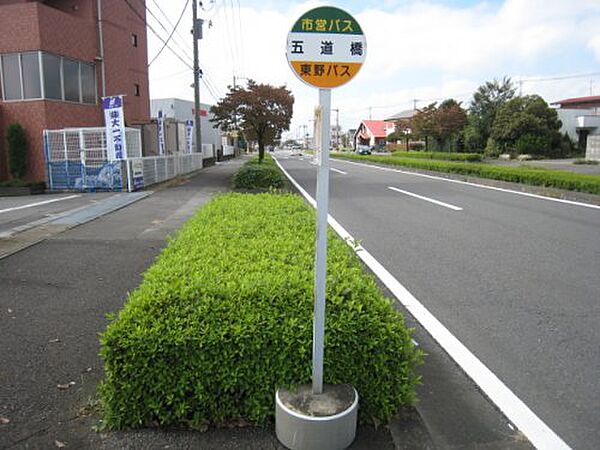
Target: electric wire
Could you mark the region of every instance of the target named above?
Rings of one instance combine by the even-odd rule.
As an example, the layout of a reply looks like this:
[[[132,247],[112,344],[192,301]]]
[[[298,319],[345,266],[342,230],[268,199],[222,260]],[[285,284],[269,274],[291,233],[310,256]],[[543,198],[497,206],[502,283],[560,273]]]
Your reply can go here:
[[[183,58],[176,52],[168,44],[157,32],[133,6],[128,0],[124,0],[130,9],[142,22],[154,34],[180,61],[193,70],[193,67]]]
[[[183,47],[185,47],[185,52],[186,56],[194,52],[189,42],[189,40],[180,34],[179,31],[176,31],[175,34],[181,41],[173,41],[175,42],[179,42],[183,43]],[[153,3],[165,19],[170,26],[173,27],[173,25],[169,17],[161,7],[159,3],[155,0],[152,0]],[[153,16],[156,20],[161,21],[154,14]]]
[[[163,22],[148,6],[144,0],[137,0],[145,9],[148,13],[158,24],[168,35],[170,32],[163,23]],[[190,55],[186,49],[182,47],[180,43],[173,38],[172,42],[183,54],[187,59],[192,59]],[[173,25],[166,14],[165,17],[167,21],[172,28]],[[150,26],[149,22],[146,19],[145,24],[146,22],[149,28]]]
[[[189,0],[186,0],[186,2],[177,21],[167,39],[159,51],[154,57],[148,64],[149,67],[160,55],[167,45],[169,41],[170,41],[178,27],[189,4]]]

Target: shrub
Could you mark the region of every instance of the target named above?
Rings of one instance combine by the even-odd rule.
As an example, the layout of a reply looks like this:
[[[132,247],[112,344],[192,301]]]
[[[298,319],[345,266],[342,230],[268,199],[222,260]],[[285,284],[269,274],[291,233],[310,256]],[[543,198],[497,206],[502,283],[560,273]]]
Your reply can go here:
[[[425,144],[422,142],[409,142],[409,149],[412,150],[418,151],[420,150],[424,150],[425,148]]]
[[[430,152],[400,151],[393,153],[393,156],[402,157],[414,158],[421,159],[432,159],[441,160],[458,161],[477,162],[482,160],[482,155],[477,153],[463,153],[441,152]]]
[[[469,175],[478,177],[533,185],[600,194],[600,175],[581,174],[557,170],[528,167],[506,167],[480,163],[473,163],[442,161],[382,156],[343,155],[343,158],[361,160],[392,165],[464,175]],[[331,155],[335,157],[342,157],[337,155]]]
[[[284,179],[279,169],[274,162],[270,155],[265,155],[263,162],[259,162],[258,157],[253,158],[241,167],[236,173],[233,178],[233,187],[239,189],[248,189],[253,190],[258,189],[281,188],[284,186]]]
[[[270,420],[274,413],[274,395],[277,388],[309,383],[311,375],[314,241],[314,212],[300,197],[290,194],[228,194],[216,198],[204,207],[188,222],[145,274],[143,282],[129,297],[123,309],[101,337],[101,355],[104,360],[106,377],[100,388],[105,422],[111,428],[133,427],[156,423],[161,425],[221,423],[240,418],[259,424]],[[401,316],[381,293],[372,277],[364,273],[357,258],[349,247],[330,233],[328,262],[324,381],[328,383],[352,383],[359,392],[361,418],[388,421],[401,405],[413,404],[418,378],[413,369],[422,359]]]
[[[549,153],[550,144],[549,139],[545,136],[536,135],[532,134],[524,134],[518,138],[515,144],[515,149],[517,153],[521,155],[526,154],[541,155],[545,155]]]
[[[26,175],[27,144],[25,132],[24,128],[18,123],[13,123],[8,126],[6,136],[8,144],[8,148],[9,170],[11,175],[15,178],[22,178]]]

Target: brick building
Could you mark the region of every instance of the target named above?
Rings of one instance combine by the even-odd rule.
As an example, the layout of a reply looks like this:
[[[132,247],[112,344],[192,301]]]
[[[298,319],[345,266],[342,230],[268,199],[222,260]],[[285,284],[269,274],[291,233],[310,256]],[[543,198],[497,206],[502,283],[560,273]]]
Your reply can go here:
[[[0,179],[8,178],[7,155],[5,134],[8,124],[19,122],[26,130],[29,146],[27,178],[31,180],[46,180],[46,173],[43,144],[43,130],[71,127],[91,127],[104,125],[100,97],[120,94],[125,95],[124,111],[127,126],[150,122],[150,117],[145,16],[145,0],[0,0]]]

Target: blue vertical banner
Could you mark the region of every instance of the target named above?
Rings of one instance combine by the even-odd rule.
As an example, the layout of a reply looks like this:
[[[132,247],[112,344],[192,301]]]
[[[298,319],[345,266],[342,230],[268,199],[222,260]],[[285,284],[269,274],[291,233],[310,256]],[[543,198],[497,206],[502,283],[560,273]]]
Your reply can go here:
[[[194,121],[190,119],[191,120],[186,120],[186,137],[187,149],[187,153],[190,154],[192,153],[193,143],[193,137]]]
[[[125,125],[123,107],[123,96],[119,95],[120,96],[103,97],[103,106],[106,130],[107,158],[110,162],[127,158],[126,142]]]
[[[158,145],[159,155],[164,155],[165,153],[165,138],[164,119],[164,115],[162,110],[158,110]]]

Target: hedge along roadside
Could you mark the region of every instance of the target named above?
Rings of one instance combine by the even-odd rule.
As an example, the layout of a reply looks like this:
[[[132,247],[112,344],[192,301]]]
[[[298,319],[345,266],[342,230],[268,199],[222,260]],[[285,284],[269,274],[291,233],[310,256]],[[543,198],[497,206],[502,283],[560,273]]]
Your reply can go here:
[[[273,395],[277,387],[291,387],[296,383],[310,383],[311,371],[315,213],[300,197],[290,194],[226,194],[211,201],[188,222],[145,274],[143,282],[129,297],[125,306],[101,337],[101,355],[104,360],[106,377],[100,388],[105,424],[111,428],[136,427],[152,424],[201,426],[207,423],[221,423],[242,418],[256,424],[268,422],[274,415]],[[404,405],[412,405],[416,399],[415,388],[419,381],[414,369],[422,361],[422,354],[415,346],[401,316],[381,293],[372,276],[366,274],[352,250],[331,232],[329,244],[325,354],[325,383],[351,383],[359,391],[361,419],[387,421]]]
[[[474,153],[465,153],[443,152],[432,152],[410,151],[394,151],[391,156],[398,157],[402,157],[420,159],[446,160],[449,161],[476,162],[481,162],[483,158],[482,154]]]
[[[258,157],[254,157],[244,164],[236,173],[233,177],[233,187],[236,189],[246,189],[250,190],[274,188],[279,189],[285,187],[285,180],[281,172],[274,162],[273,158],[266,153],[262,163],[259,163]]]
[[[491,179],[535,185],[596,194],[600,194],[600,176],[596,175],[580,174],[563,171],[535,168],[503,167],[485,164],[452,162],[447,161],[425,160],[406,158],[401,158],[394,156],[363,156],[352,154],[332,154],[333,157],[372,162],[390,165],[449,173],[453,173]]]

